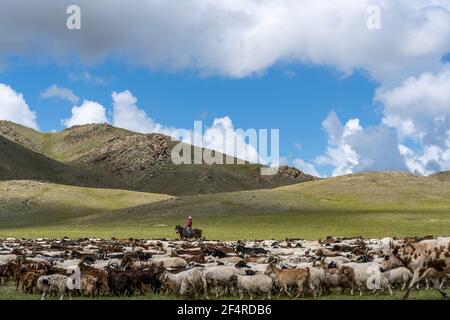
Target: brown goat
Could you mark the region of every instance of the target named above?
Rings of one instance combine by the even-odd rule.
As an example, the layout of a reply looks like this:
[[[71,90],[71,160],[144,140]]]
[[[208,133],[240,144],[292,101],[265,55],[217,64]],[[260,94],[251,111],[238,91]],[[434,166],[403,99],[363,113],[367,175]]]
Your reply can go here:
[[[289,287],[296,286],[298,291],[296,297],[294,298],[298,298],[301,294],[303,297],[303,289],[305,284],[307,284],[315,297],[315,288],[309,280],[310,278],[310,273],[309,268],[283,269],[279,269],[274,263],[270,263],[267,268],[265,273],[269,274],[273,273],[277,278],[281,288],[279,292],[278,297],[280,296],[282,291],[289,296],[292,297],[288,290]]]
[[[93,276],[93,277],[97,278],[98,284],[99,284],[97,288],[97,294],[100,294],[100,289],[102,289],[102,294],[104,294],[109,291],[108,278],[108,274],[106,271],[97,269],[94,268],[89,266],[82,262],[80,262],[78,266],[79,266],[81,273],[82,276],[87,275]]]
[[[347,281],[347,285],[349,286],[351,291],[351,295],[353,295],[354,291],[354,287],[356,286],[354,270],[350,267],[346,266],[342,266],[339,271],[340,274],[346,277]]]

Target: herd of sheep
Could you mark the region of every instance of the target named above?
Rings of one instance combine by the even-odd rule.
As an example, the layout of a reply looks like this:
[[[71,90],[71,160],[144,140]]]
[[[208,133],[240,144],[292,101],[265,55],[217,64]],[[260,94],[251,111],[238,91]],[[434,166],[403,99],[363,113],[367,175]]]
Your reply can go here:
[[[377,294],[383,291],[392,295],[393,288],[409,291],[413,289],[425,290],[431,285],[445,296],[448,277],[448,252],[450,245],[449,238],[428,239],[406,238],[398,239],[394,238],[374,239],[328,237],[318,241],[308,241],[300,239],[287,239],[283,241],[268,240],[247,242],[237,241],[203,241],[149,240],[87,239],[0,239],[0,285],[11,283],[25,294],[41,294],[43,299],[52,294],[62,299],[66,294],[70,297],[108,295],[126,295],[145,294],[149,292],[201,298],[219,297],[225,294],[240,297],[245,296],[271,299],[274,294],[297,298],[306,296],[317,297],[332,293],[341,293]],[[409,250],[417,255],[423,249],[429,269],[414,270],[408,255]]]

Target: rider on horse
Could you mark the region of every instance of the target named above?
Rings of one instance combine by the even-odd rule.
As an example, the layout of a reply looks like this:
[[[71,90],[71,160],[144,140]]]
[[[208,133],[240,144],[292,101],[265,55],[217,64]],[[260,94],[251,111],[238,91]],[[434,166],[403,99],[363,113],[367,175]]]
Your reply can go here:
[[[193,217],[189,216],[186,222],[186,228],[188,232],[188,234],[191,234],[192,232],[192,218]]]

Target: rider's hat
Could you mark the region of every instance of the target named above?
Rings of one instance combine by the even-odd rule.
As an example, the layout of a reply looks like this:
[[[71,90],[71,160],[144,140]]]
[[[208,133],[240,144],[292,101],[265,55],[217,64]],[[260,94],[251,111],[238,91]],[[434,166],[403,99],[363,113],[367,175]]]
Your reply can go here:
[[[187,218],[191,219],[193,217],[190,216]]]

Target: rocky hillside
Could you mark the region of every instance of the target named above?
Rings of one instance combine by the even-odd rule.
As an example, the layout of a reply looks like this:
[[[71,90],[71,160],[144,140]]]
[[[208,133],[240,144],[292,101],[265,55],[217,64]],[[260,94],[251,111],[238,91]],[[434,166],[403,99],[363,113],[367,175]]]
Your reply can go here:
[[[12,157],[6,152],[1,161],[0,180],[30,179],[79,185],[85,185],[104,188],[116,188],[177,195],[187,195],[269,188],[312,180],[316,179],[293,168],[283,167],[277,175],[266,177],[260,175],[260,165],[253,164],[235,165],[173,165],[170,155],[175,143],[169,137],[158,134],[150,134],[144,135],[113,127],[108,124],[94,124],[74,127],[55,133],[43,133],[6,121],[0,121],[0,134],[4,140],[3,150],[11,149],[10,154],[16,153],[19,146],[20,156]]]
[[[76,160],[76,162],[85,164],[89,166],[98,166],[103,169],[108,171],[117,176],[125,177],[128,175],[140,175],[144,172],[150,174],[158,172],[162,167],[171,163],[171,143],[170,138],[162,135],[154,134],[150,135],[136,135],[115,137],[102,144],[94,148],[87,153]]]

